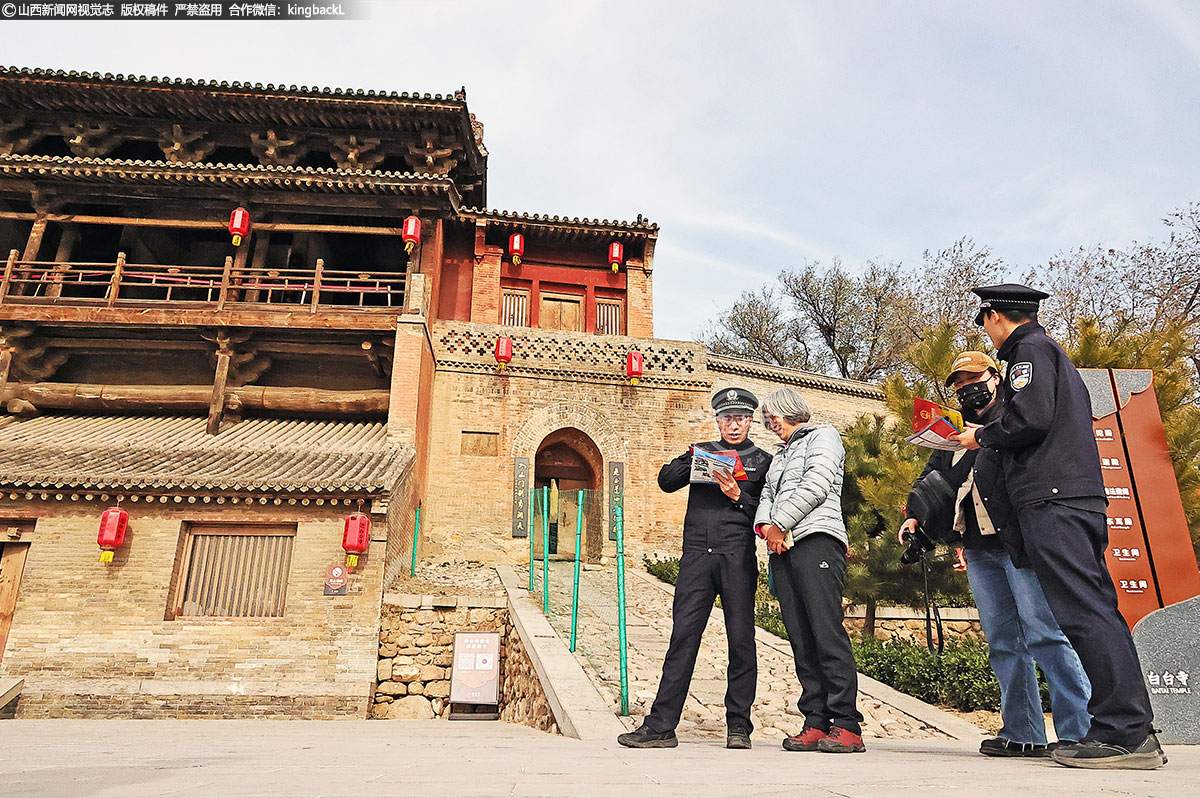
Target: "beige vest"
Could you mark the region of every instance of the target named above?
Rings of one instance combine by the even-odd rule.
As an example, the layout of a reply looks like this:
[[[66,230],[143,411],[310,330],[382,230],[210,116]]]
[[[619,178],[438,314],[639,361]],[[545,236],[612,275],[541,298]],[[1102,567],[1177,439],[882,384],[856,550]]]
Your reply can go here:
[[[954,529],[961,535],[965,535],[966,531],[965,512],[964,506],[969,494],[974,507],[979,528],[982,535],[996,535],[996,530],[977,487],[975,483],[975,472],[973,467],[967,478],[959,489],[956,499],[955,508]],[[956,465],[965,454],[965,449],[954,453],[951,465]]]

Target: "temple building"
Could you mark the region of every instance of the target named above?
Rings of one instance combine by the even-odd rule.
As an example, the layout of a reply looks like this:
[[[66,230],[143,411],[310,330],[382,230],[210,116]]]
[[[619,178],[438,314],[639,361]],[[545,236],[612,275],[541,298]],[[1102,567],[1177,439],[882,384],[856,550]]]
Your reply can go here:
[[[381,598],[415,554],[422,561],[521,562],[528,557],[531,488],[589,489],[603,501],[587,511],[584,557],[598,561],[613,551],[613,519],[622,512],[628,556],[677,553],[685,497],[658,491],[656,470],[691,442],[716,437],[709,401],[714,390],[737,383],[762,394],[783,383],[803,390],[818,417],[840,425],[881,406],[877,387],[713,355],[701,343],[654,338],[652,281],[658,228],[653,222],[579,219],[487,209],[487,148],[463,91],[437,96],[9,69],[0,72],[0,447],[0,675],[24,678],[20,715],[216,715],[365,716],[375,680]],[[352,569],[343,546],[349,516],[369,518],[370,531]],[[577,523],[567,501],[555,502],[560,537]]]

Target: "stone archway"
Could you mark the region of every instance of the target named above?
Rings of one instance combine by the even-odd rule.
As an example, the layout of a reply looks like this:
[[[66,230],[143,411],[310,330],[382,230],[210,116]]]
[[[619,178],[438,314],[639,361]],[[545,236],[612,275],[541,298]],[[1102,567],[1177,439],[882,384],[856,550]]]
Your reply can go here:
[[[574,557],[576,530],[580,531],[581,545],[580,558],[586,562],[597,562],[602,554],[604,535],[603,531],[604,501],[603,486],[604,464],[600,451],[591,438],[578,429],[568,427],[551,432],[539,445],[534,461],[532,484],[536,492],[545,490],[547,509],[547,550],[550,555]],[[540,550],[540,540],[535,540],[535,548]]]
[[[559,401],[541,408],[528,418],[512,438],[511,456],[525,460],[530,465],[529,482],[531,488],[537,487],[537,462],[539,453],[551,450],[549,455],[542,454],[544,466],[548,457],[559,457],[561,466],[591,469],[574,473],[586,478],[594,491],[591,503],[585,507],[585,545],[580,557],[590,562],[598,560],[608,538],[607,484],[606,471],[612,462],[626,462],[627,443],[596,408],[586,403]],[[577,518],[568,523],[572,539]],[[529,519],[537,518],[536,508],[530,506]],[[573,556],[573,546],[560,550]]]

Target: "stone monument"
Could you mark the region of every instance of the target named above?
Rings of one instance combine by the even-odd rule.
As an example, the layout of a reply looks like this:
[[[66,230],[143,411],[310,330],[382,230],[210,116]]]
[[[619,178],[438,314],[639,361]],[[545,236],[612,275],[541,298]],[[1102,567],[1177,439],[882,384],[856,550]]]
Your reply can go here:
[[[1154,725],[1160,730],[1159,739],[1163,744],[1200,744],[1200,597],[1193,598],[1153,611],[1138,622],[1133,631],[1133,637],[1140,659],[1155,718]]]

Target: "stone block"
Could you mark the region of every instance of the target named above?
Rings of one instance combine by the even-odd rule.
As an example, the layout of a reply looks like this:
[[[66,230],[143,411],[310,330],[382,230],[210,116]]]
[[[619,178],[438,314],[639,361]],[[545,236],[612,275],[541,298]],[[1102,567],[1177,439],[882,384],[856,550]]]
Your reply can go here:
[[[423,626],[432,624],[438,621],[437,613],[431,610],[421,610],[416,613],[415,623]]]
[[[430,701],[420,696],[407,696],[388,705],[387,710],[384,716],[390,719],[432,719],[434,715]]]
[[[379,651],[379,656],[382,658],[390,658],[395,656],[398,650],[398,646],[393,642],[386,642],[381,645]]]
[[[424,687],[424,694],[431,697],[448,698],[450,691],[450,682],[446,680],[440,680],[427,683]]]
[[[392,679],[398,682],[409,683],[418,680],[420,673],[420,669],[414,665],[401,665],[392,667]]]
[[[408,691],[405,684],[394,681],[382,681],[376,689],[378,699],[379,695],[390,696],[401,696],[406,695]]]
[[[437,640],[433,635],[423,634],[413,640],[415,646],[420,647],[427,647],[435,644]]]
[[[393,661],[389,658],[379,659],[377,663],[377,680],[381,682],[385,681],[391,678]]]
[[[444,668],[433,665],[421,666],[418,679],[423,682],[427,682],[439,680],[445,678]]]

